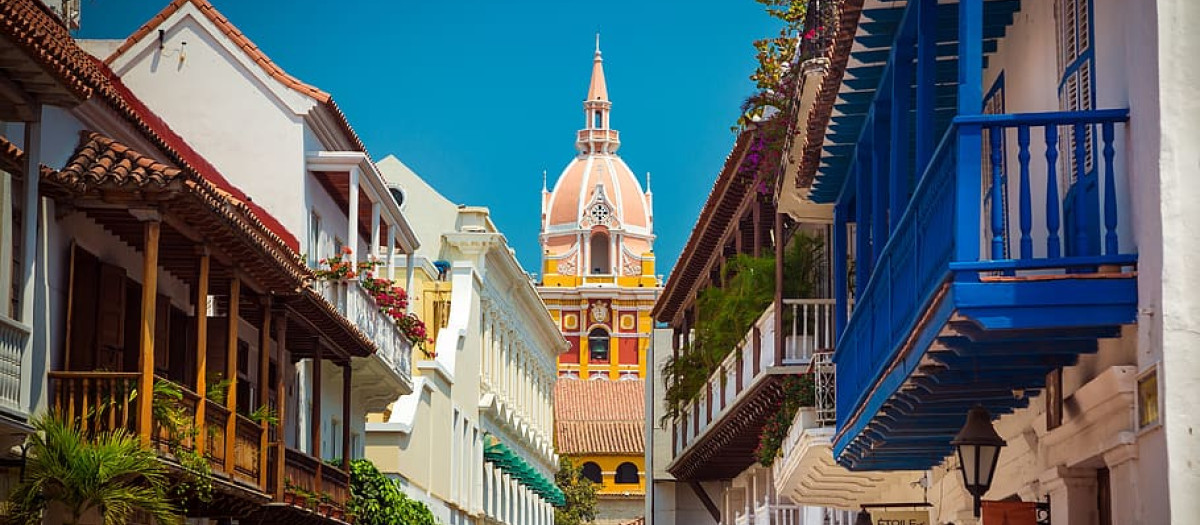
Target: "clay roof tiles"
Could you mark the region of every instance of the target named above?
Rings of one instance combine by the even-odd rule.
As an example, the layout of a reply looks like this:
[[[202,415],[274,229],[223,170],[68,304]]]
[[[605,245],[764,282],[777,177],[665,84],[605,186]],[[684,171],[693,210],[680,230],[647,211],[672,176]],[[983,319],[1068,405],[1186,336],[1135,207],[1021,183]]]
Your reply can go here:
[[[644,452],[645,404],[645,383],[641,380],[606,381],[600,380],[562,379],[556,382],[554,403],[556,435],[556,448],[561,454],[572,455],[604,454],[613,455],[640,455]]]

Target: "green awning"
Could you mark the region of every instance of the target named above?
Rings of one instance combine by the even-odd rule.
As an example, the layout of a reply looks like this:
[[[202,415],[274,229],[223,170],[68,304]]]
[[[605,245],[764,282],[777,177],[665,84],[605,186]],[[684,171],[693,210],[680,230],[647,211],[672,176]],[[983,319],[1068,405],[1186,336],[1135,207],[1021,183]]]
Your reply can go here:
[[[484,460],[491,462],[511,477],[537,494],[554,506],[561,507],[565,505],[565,497],[561,490],[552,479],[548,479],[506,445],[493,435],[485,433],[484,440]]]

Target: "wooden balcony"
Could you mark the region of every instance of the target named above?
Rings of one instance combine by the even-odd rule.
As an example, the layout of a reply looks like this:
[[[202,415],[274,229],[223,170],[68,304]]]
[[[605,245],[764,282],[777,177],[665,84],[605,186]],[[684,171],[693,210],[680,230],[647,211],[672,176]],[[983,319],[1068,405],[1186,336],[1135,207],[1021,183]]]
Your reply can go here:
[[[275,523],[291,525],[311,523],[315,524],[346,523],[352,521],[345,515],[350,498],[349,473],[304,453],[290,448],[283,448],[283,482],[278,488],[274,503],[259,513],[264,523]],[[274,471],[280,445],[272,443],[270,450],[272,471]],[[272,473],[273,484],[275,479]]]
[[[260,465],[262,425],[239,414],[231,414],[228,408],[207,399],[203,400],[203,423],[199,418],[201,401],[197,393],[178,385],[174,385],[183,393],[181,401],[171,401],[191,423],[190,428],[169,429],[160,421],[155,421],[151,428],[150,444],[169,465],[176,465],[173,453],[176,449],[197,450],[208,459],[215,480],[225,488],[217,493],[246,492],[243,503],[263,500],[267,485]],[[93,372],[53,371],[49,373],[52,408],[87,432],[103,432],[121,429],[135,435],[141,435],[138,417],[138,399],[137,388],[141,374],[134,372]],[[232,442],[228,433],[231,423],[234,430]],[[157,377],[156,381],[168,381]]]
[[[829,299],[788,299],[783,302],[791,320],[785,327],[783,349],[776,346],[775,309],[773,305],[767,308],[743,340],[710,377],[704,388],[674,423],[673,460],[667,469],[679,479],[730,479],[755,462],[753,455],[766,417],[783,397],[782,380],[785,376],[805,372],[813,352],[833,346],[834,301]]]

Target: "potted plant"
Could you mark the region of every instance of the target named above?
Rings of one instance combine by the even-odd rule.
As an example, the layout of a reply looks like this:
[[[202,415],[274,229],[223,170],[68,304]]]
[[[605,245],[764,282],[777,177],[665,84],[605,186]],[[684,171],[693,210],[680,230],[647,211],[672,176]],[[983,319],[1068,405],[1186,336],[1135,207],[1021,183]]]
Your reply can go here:
[[[319,514],[323,516],[329,517],[333,508],[332,501],[332,496],[327,492],[321,492],[320,495],[317,509]]]

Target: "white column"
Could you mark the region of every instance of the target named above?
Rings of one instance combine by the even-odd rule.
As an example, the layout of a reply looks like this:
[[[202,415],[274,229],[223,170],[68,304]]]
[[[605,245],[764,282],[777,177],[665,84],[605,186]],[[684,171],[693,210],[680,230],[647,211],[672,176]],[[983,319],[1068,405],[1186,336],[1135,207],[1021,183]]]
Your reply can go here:
[[[48,347],[49,329],[48,324],[35,317],[35,297],[38,286],[35,267],[38,252],[47,248],[38,244],[39,208],[41,204],[39,194],[41,150],[41,105],[35,105],[35,120],[25,123],[25,147],[26,161],[24,183],[23,232],[12,232],[13,236],[22,235],[21,275],[11,275],[11,280],[19,279],[20,311],[14,314],[20,321],[33,328],[21,356],[22,376],[19,398],[20,406],[31,411],[33,381],[38,381],[42,389],[47,388],[44,377],[37,379],[30,377],[29,372],[33,370],[34,347]],[[49,351],[40,356],[45,363],[49,364]],[[7,265],[10,261],[6,259],[0,262]],[[9,282],[3,282],[2,286],[10,286]],[[9,307],[7,302],[0,307]],[[43,271],[43,281],[46,275]]]
[[[380,251],[381,223],[381,206],[379,202],[372,201],[371,206],[371,227],[369,247],[369,260],[378,260]]]
[[[1051,503],[1051,522],[1057,525],[1087,525],[1097,523],[1098,519],[1096,504],[1097,498],[1095,473],[1091,470],[1069,468],[1060,466],[1051,469],[1042,474],[1040,479],[1042,488],[1048,491]]]
[[[360,169],[356,166],[351,168],[349,173],[348,196],[349,201],[348,205],[347,216],[348,220],[346,246],[351,247],[352,251],[349,257],[350,263],[356,267],[358,260],[357,246],[358,238],[359,193],[359,183]]]
[[[1134,443],[1136,439],[1129,433],[1122,434],[1129,434],[1128,439],[1129,443],[1119,445],[1103,454],[1104,460],[1109,469],[1110,494],[1112,495],[1112,523],[1136,523],[1138,519],[1138,506],[1140,502],[1137,469],[1137,447]]]
[[[388,223],[387,246],[387,257],[388,279],[395,282],[396,277],[394,256],[395,258],[395,233],[396,225],[393,223]],[[406,283],[405,291],[411,294],[411,285]],[[414,299],[410,297],[410,302]]]
[[[413,288],[414,270],[416,257],[411,248],[406,251],[406,263],[405,286],[405,290],[410,293]],[[411,299],[408,304],[407,312],[411,314],[415,305]]]

